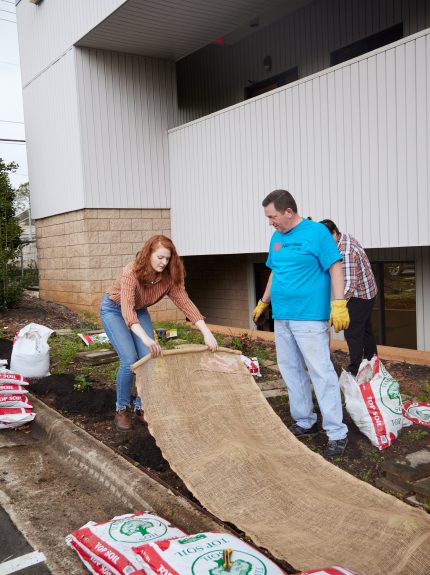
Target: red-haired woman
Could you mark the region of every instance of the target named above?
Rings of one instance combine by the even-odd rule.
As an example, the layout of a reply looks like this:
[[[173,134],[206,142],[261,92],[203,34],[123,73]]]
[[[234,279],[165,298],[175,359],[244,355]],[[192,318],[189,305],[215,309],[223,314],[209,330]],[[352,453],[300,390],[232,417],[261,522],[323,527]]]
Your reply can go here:
[[[202,333],[205,343],[211,351],[217,350],[217,341],[205,323],[204,318],[189,298],[184,288],[185,273],[182,261],[170,239],[162,235],[157,235],[149,239],[137,255],[134,261],[125,266],[120,275],[107,293],[103,296],[100,309],[100,316],[106,333],[120,359],[120,366],[117,374],[116,389],[117,394],[115,424],[118,431],[130,431],[132,427],[130,411],[133,376],[129,366],[150,352],[153,358],[161,355],[161,348],[155,339],[151,319],[147,309],[167,295],[175,304],[196,326]],[[135,414],[138,419],[143,420],[141,409],[141,398],[137,397],[134,406]]]

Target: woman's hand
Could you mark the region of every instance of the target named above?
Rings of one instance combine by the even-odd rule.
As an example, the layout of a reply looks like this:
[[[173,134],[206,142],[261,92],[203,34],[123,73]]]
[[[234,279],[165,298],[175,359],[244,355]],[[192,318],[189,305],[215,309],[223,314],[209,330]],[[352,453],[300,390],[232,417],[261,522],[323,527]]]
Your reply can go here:
[[[161,348],[158,342],[151,338],[146,335],[147,336],[141,338],[144,344],[148,347],[152,357],[157,357],[161,356],[162,352]]]
[[[205,345],[211,350],[209,351],[215,352],[218,348],[218,344],[215,338],[212,333],[208,330],[208,332],[203,334],[204,335],[204,339]]]

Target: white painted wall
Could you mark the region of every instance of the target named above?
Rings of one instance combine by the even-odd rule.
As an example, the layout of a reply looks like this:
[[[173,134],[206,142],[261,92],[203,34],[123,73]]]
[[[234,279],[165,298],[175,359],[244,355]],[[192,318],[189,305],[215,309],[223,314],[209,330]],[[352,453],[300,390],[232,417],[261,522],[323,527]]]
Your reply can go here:
[[[84,188],[82,166],[82,151],[79,125],[78,100],[75,72],[75,55],[72,49],[42,75],[33,81],[23,92],[27,146],[28,165],[31,183],[31,195],[32,217],[37,219],[52,215],[84,208]]]
[[[170,208],[170,192],[168,146],[168,128],[175,124],[176,104],[176,90],[175,67],[173,62],[105,51],[77,48],[76,52],[77,68],[77,82],[85,195],[85,208]]]
[[[48,0],[38,5],[33,4],[26,0],[21,0],[16,6],[21,63],[22,82],[25,87],[33,78],[57,59],[81,37],[127,0]]]
[[[360,240],[368,248],[429,245],[430,236],[428,223],[430,211],[428,166],[430,158],[430,29],[393,45],[227,109],[170,131],[172,202],[172,234],[184,255],[265,252],[270,234],[262,213],[261,200],[274,188],[287,188],[297,200],[300,214],[318,219],[330,217]]]

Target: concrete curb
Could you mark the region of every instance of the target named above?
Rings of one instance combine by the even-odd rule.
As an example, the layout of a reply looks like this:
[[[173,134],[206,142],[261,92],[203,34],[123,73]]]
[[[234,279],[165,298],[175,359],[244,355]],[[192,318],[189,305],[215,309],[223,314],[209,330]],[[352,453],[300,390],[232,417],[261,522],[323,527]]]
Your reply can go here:
[[[69,420],[42,402],[33,395],[29,394],[37,415],[32,425],[46,436],[50,447],[65,465],[74,467],[87,474],[90,479],[100,484],[101,489],[108,490],[118,499],[135,511],[153,511],[171,521],[186,532],[190,533],[204,531],[230,531],[181,496],[174,493],[153,479]]]

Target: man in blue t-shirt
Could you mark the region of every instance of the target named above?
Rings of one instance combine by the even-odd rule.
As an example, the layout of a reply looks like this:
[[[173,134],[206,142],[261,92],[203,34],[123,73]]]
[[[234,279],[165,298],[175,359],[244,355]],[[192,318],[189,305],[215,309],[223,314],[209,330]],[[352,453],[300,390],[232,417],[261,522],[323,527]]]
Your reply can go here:
[[[330,358],[328,327],[330,322],[337,332],[349,326],[349,317],[343,290],[344,281],[342,258],[330,233],[322,224],[301,217],[297,212],[297,205],[291,194],[285,190],[275,190],[264,199],[262,204],[270,225],[275,228],[270,245],[267,265],[272,271],[262,298],[254,310],[253,317],[255,323],[271,301],[275,328],[275,335],[278,364],[288,390],[291,415],[296,422],[289,429],[297,438],[318,433],[317,418],[313,405],[310,379],[313,385],[322,416],[322,424],[329,440],[324,456],[329,459],[343,454],[347,441],[347,428],[343,421],[341,398],[337,376]]]

